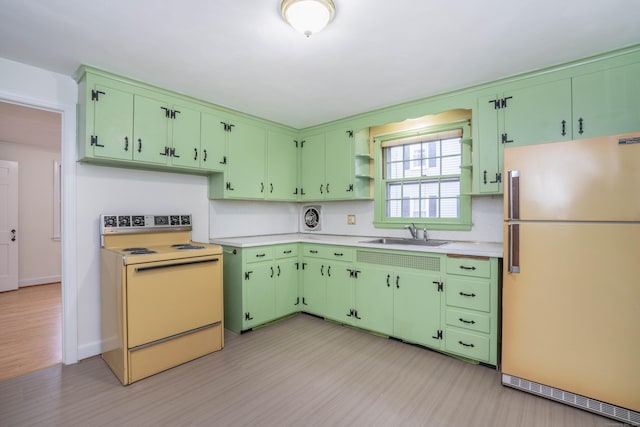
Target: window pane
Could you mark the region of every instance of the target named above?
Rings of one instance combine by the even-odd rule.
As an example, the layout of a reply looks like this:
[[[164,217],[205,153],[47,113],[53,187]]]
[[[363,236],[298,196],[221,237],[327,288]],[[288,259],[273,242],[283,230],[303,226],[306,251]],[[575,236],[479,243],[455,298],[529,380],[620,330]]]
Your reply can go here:
[[[441,205],[440,217],[445,218],[455,218],[459,217],[460,205],[459,198],[454,198],[448,199],[440,199]]]
[[[393,146],[395,147],[391,147],[384,149],[387,151],[386,160],[390,162],[398,161],[402,161],[403,159],[403,146]]]
[[[453,156],[451,157],[446,157],[442,158],[442,175],[449,175],[460,174],[460,170],[461,156]]]
[[[423,181],[421,187],[421,192],[420,197],[426,199],[432,197],[436,198],[439,196],[438,181]]]
[[[460,195],[460,184],[458,179],[454,180],[445,180],[441,181],[440,188],[440,196],[444,198],[445,197],[456,197]]]
[[[394,179],[403,178],[403,163],[401,162],[396,162],[394,163],[390,163],[388,164],[387,173],[387,179]]]
[[[462,151],[460,138],[449,139],[425,142],[420,142],[383,148],[384,169],[386,173],[385,179],[396,181],[386,183],[386,202],[387,218],[460,218],[460,182]]]
[[[402,201],[400,200],[388,200],[387,203],[387,217],[394,218],[398,218],[402,217]]]
[[[449,156],[459,154],[461,154],[461,143],[459,138],[453,138],[455,139],[442,140],[442,156]]]
[[[405,199],[409,198],[418,199],[420,196],[420,184],[417,182],[406,182],[403,186],[402,198],[406,198]]]
[[[440,168],[440,158],[431,158],[423,160],[423,167],[424,169],[423,176],[437,176],[441,175]]]
[[[414,161],[407,161],[406,160],[404,169],[406,178],[413,178],[421,176],[421,167],[419,159]]]
[[[402,198],[402,184],[400,183],[388,183],[387,186],[387,199],[398,199]]]

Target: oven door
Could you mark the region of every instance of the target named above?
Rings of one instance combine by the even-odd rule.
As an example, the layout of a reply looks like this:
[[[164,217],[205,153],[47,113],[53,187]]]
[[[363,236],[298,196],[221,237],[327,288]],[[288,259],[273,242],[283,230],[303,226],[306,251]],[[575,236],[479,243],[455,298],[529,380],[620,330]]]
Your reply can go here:
[[[127,266],[126,310],[128,321],[128,348],[130,349],[204,326],[222,322],[222,255],[217,255],[146,263]]]

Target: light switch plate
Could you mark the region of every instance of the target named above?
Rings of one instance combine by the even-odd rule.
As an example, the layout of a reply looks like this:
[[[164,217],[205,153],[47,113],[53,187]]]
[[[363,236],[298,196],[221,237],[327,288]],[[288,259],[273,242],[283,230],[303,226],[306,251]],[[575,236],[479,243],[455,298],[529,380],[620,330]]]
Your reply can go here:
[[[347,224],[350,225],[355,225],[356,223],[356,215],[352,214],[348,214],[347,217]]]

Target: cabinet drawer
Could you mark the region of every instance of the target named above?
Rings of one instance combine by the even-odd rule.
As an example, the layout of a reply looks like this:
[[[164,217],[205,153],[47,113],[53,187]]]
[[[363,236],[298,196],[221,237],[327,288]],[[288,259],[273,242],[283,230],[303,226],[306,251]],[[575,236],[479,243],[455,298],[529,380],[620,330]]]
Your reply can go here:
[[[461,257],[457,257],[447,256],[447,273],[451,274],[478,277],[489,278],[491,277],[490,259],[481,259]]]
[[[325,258],[329,252],[327,250],[328,247],[323,245],[304,245],[303,250],[303,256],[308,257],[321,258]]]
[[[486,280],[475,279],[449,276],[445,285],[446,301],[446,305],[487,312],[491,312],[491,299],[490,282]]]
[[[298,244],[289,244],[285,245],[279,245],[274,247],[274,255],[276,259],[280,259],[284,258],[295,257],[298,255]]]
[[[448,327],[445,332],[446,336],[445,349],[450,352],[458,354],[475,360],[488,361],[490,356],[490,338],[487,336],[469,332],[459,331]]]
[[[247,248],[244,252],[246,258],[246,262],[249,263],[265,261],[273,259],[273,247],[269,246],[260,246],[262,247]]]
[[[491,318],[487,315],[477,312],[448,308],[446,311],[446,321],[447,325],[463,328],[484,333],[490,333]]]
[[[354,257],[353,254],[353,249],[349,248],[341,247],[327,247],[327,258],[341,261],[352,262]]]
[[[338,260],[349,262],[353,262],[353,249],[344,247],[324,245],[305,245],[303,254],[305,257],[309,257]]]

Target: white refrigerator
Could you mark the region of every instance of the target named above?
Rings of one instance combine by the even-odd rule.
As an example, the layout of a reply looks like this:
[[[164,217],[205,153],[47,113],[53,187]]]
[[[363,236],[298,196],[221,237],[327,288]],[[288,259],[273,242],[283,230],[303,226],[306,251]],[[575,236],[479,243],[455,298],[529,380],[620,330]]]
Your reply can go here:
[[[505,232],[502,314],[502,381],[505,385],[569,404],[635,425],[640,425],[640,133],[536,145],[505,148],[504,163],[506,180],[504,196]]]

